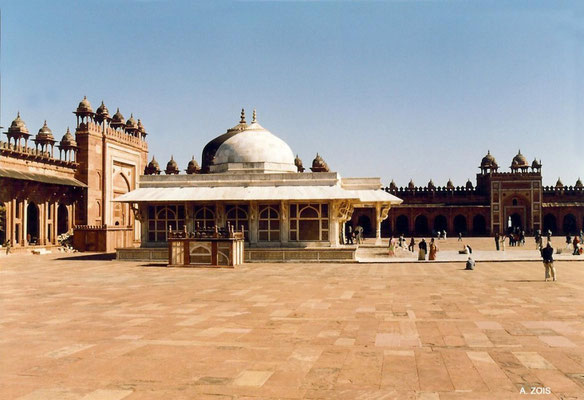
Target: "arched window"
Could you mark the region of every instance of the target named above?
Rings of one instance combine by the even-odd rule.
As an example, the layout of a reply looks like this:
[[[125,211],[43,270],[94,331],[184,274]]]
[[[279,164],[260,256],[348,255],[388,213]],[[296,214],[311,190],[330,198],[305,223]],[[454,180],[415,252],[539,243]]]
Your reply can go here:
[[[280,241],[280,219],[279,206],[272,206],[264,205],[259,207],[259,230],[258,228],[259,241]]]
[[[515,206],[519,205],[518,204],[518,201],[515,197],[512,201],[512,205]]]
[[[214,206],[196,206],[194,209],[194,217],[195,229],[198,225],[199,229],[212,228],[215,226],[215,211]]]
[[[243,225],[245,238],[247,239],[248,237],[249,226],[248,221],[248,205],[227,205],[226,208],[226,219],[229,224],[234,227],[234,231],[240,231]]]
[[[166,242],[167,238],[167,232],[169,227],[173,230],[182,230],[185,224],[184,206],[180,205],[161,205],[157,206],[148,206],[148,242]]]
[[[290,204],[290,241],[329,241],[329,229],[328,208],[328,204]]]

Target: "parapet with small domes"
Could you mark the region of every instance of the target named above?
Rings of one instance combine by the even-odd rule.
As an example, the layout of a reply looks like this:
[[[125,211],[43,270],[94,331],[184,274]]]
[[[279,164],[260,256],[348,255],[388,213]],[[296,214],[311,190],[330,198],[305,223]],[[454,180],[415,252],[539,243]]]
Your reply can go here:
[[[195,159],[194,155],[193,155],[187,166],[186,173],[189,174],[196,174],[200,173],[201,169],[196,160]]]
[[[175,174],[179,174],[180,172],[177,164],[172,155],[171,158],[167,164],[165,171],[165,174],[168,175]]]
[[[158,162],[156,161],[154,156],[153,155],[152,159],[145,168],[144,173],[144,175],[159,175],[161,172]]]
[[[311,171],[314,172],[329,172],[330,170],[327,164],[321,156],[317,153],[315,158],[312,163]]]
[[[300,172],[300,173],[305,171],[305,169],[303,166],[302,160],[299,158],[298,153],[295,158],[294,162],[297,168],[297,171]]]

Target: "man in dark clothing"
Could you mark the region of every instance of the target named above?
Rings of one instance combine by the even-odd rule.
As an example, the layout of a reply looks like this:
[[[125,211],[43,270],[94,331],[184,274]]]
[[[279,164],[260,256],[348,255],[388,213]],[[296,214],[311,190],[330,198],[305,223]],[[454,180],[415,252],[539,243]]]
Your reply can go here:
[[[546,246],[541,250],[541,254],[543,262],[545,269],[545,281],[547,281],[551,275],[553,281],[556,281],[556,275],[554,266],[553,253],[554,250],[549,241]]]
[[[346,226],[346,230],[347,244],[354,244],[353,239],[353,229],[351,224],[349,222]]]
[[[419,253],[418,260],[425,260],[427,251],[427,244],[424,238],[420,241],[419,245]]]
[[[499,251],[500,249],[499,239],[499,235],[500,234],[496,233],[494,238],[496,246],[496,250]]]

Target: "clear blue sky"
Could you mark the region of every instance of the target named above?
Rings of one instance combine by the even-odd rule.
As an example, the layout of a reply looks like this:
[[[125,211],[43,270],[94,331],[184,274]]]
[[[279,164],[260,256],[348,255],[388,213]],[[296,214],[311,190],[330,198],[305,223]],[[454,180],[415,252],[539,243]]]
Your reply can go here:
[[[238,122],[240,108],[257,108],[260,124],[284,139],[308,166],[318,151],[341,176],[380,176],[386,185],[393,178],[400,187],[412,178],[417,185],[425,185],[430,179],[443,186],[450,177],[459,186],[475,175],[481,159],[489,149],[505,171],[519,148],[529,161],[542,158],[544,184],[554,184],[560,175],[564,184],[573,185],[578,177],[584,178],[584,1],[342,1],[212,1],[17,1],[2,1],[2,126],[7,127],[19,109],[30,131],[36,133],[45,118],[58,138],[76,122],[71,112],[86,94],[95,109],[103,98],[112,115],[118,106],[127,119],[131,113],[142,119],[149,133],[150,150],[164,167],[172,153],[183,169],[193,154],[200,163],[201,150],[207,142]]]

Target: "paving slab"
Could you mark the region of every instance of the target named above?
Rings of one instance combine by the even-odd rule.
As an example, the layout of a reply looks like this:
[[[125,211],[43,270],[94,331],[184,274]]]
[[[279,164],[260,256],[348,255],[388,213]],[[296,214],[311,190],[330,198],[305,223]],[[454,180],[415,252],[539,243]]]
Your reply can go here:
[[[514,259],[479,262],[475,271],[464,271],[460,262],[347,264],[251,264],[232,269],[163,268],[142,263],[79,259],[74,255],[53,254],[36,256],[14,254],[0,258],[0,398],[26,400],[66,399],[85,400],[182,399],[369,399],[527,399],[521,391],[540,390],[537,399],[584,398],[584,260],[557,260],[558,282],[545,282],[542,263]]]

